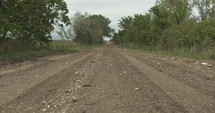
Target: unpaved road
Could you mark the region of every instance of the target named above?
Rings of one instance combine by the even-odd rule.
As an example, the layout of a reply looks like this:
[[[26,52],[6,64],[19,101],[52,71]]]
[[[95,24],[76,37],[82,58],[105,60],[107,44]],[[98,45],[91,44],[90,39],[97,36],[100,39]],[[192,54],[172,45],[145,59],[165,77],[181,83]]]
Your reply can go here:
[[[173,58],[166,56],[160,56],[144,53],[124,50],[109,46],[98,49],[75,53],[67,55],[59,55],[41,58],[35,61],[28,61],[16,64],[1,67],[0,74],[0,113],[215,113],[215,68],[201,65],[198,61],[180,58]],[[214,65],[214,62],[209,62],[213,65]]]

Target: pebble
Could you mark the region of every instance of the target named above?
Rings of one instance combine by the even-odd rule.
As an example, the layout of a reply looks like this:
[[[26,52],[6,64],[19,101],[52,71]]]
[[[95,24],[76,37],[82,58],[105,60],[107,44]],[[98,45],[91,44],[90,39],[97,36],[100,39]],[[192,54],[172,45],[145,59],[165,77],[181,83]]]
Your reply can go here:
[[[200,63],[198,62],[195,63],[196,65]]]
[[[46,112],[48,110],[46,109],[42,109],[42,112]]]
[[[208,67],[213,67],[213,65],[209,64]]]
[[[87,84],[85,85],[82,86],[84,87],[93,87],[91,85]]]
[[[135,88],[135,90],[139,90],[141,88]]]
[[[75,72],[75,75],[78,75],[79,73],[80,72]]]
[[[64,92],[67,93],[67,94],[71,92],[71,90],[68,90]]]
[[[211,67],[212,67],[214,66],[205,62],[204,62],[202,63],[201,64],[201,65]]]
[[[201,64],[201,65],[206,66],[208,66],[208,63],[204,62],[202,63]]]
[[[52,106],[48,105],[47,108],[50,108]]]
[[[77,102],[77,99],[72,99],[72,102],[75,103]]]

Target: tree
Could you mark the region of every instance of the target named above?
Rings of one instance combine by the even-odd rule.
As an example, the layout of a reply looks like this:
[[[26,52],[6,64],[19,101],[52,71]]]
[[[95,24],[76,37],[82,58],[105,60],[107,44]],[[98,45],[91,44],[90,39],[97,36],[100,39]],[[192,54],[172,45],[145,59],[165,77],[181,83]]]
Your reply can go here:
[[[153,25],[154,27],[159,29],[163,31],[164,30],[168,28],[172,23],[170,14],[167,9],[166,9],[160,5],[156,5],[149,10],[149,11],[151,15],[153,23]]]
[[[199,12],[200,20],[205,20],[212,17],[215,17],[215,0],[193,0],[193,6],[197,8]]]
[[[126,16],[128,17],[122,17],[119,21],[118,26],[119,26],[121,30],[126,31],[129,29],[130,25],[131,23],[132,25],[133,19],[131,16]]]
[[[131,38],[133,38],[132,34],[133,35],[134,34],[130,32],[132,32],[133,24],[133,17],[129,16],[125,17],[120,18],[118,25],[120,29],[118,34],[120,35],[116,35],[115,33],[115,37],[114,39],[118,40],[115,38],[122,38],[116,43],[120,42],[118,43],[123,42],[127,42],[129,41],[130,42],[135,40]]]
[[[69,25],[69,19],[66,14],[68,13],[68,10],[65,2],[61,0],[6,0],[3,5],[4,6],[0,8],[0,16],[4,18],[0,20],[2,24],[0,26],[0,37],[1,41],[5,41],[3,40],[8,39],[14,38],[13,39],[21,40],[24,44],[29,45],[33,45],[37,43],[38,41],[42,46],[42,43],[48,43],[51,38],[51,33],[54,29],[54,25],[60,26],[64,23]]]
[[[191,13],[192,9],[191,11],[191,7],[189,1],[190,0],[161,0],[156,4],[161,6],[160,7],[164,8],[167,12],[168,10],[168,12],[172,19],[176,24],[180,24],[182,22],[186,19],[190,17]]]
[[[152,49],[169,51],[174,52],[191,55],[195,54],[197,56],[202,52],[207,55],[211,58],[215,59],[215,29],[215,23],[214,19],[215,13],[214,2],[215,0],[157,0],[156,5],[151,8],[148,13],[144,14],[134,15],[134,17],[124,17],[119,20],[119,25],[120,29],[119,32],[114,34],[112,41],[116,44],[125,44],[129,47],[130,43],[136,46]],[[201,21],[199,21],[195,18],[192,17],[196,10],[197,7],[200,13]]]
[[[92,43],[92,41],[88,38],[91,38],[90,33],[85,29],[89,29],[85,26],[86,22],[85,20],[89,15],[87,13],[83,14],[79,13],[81,12],[76,12],[71,21],[73,21],[70,23],[72,23],[70,27],[74,29],[75,34],[75,38],[74,41],[80,43]]]
[[[75,37],[74,41],[75,41],[79,43],[85,43],[89,44],[96,43],[103,43],[103,37],[110,37],[113,31],[113,29],[111,29],[109,25],[112,22],[109,19],[104,17],[105,16],[99,15],[88,15],[86,12],[83,16],[81,13],[77,12],[74,16],[72,20],[72,26],[71,26],[74,30],[76,36]]]
[[[69,26],[64,26],[62,27],[63,26],[59,27],[59,31],[57,31],[57,33],[61,38],[63,40],[73,40],[75,36],[73,35],[75,34],[73,29]]]

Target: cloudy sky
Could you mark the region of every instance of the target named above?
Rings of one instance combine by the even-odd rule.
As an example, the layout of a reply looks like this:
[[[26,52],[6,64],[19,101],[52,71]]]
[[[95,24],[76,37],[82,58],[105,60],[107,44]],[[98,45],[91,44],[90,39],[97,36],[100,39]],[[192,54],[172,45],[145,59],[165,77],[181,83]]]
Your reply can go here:
[[[69,15],[70,17],[74,15],[74,13],[78,11],[83,12],[81,13],[87,12],[90,14],[100,14],[104,16],[109,18],[112,21],[111,26],[112,27],[117,30],[118,30],[117,24],[119,19],[124,16],[132,16],[135,14],[143,14],[147,12],[152,6],[154,6],[156,0],[65,0],[68,6],[70,12]]]

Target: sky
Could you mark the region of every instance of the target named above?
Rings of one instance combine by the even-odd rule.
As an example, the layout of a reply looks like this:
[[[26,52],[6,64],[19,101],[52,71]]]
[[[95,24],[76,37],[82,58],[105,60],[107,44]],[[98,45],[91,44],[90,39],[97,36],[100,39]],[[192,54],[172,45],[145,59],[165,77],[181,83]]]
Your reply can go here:
[[[71,17],[78,11],[82,13],[84,13],[86,12],[92,15],[95,14],[100,14],[110,19],[112,22],[110,26],[116,30],[118,30],[119,29],[117,25],[118,21],[121,17],[128,16],[132,16],[135,14],[145,14],[151,7],[155,5],[156,0],[65,0],[65,1],[67,4],[69,11],[69,17]]]

